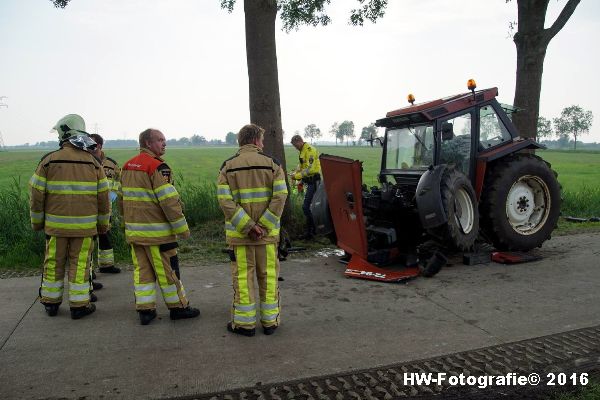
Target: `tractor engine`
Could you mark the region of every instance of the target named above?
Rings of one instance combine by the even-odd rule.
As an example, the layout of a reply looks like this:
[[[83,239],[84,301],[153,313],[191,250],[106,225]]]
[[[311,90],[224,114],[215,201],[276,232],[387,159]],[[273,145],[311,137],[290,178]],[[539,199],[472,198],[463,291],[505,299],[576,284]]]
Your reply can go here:
[[[407,232],[406,226],[418,227],[418,215],[415,202],[415,187],[385,183],[380,187],[371,187],[369,191],[364,184],[362,193],[363,207],[363,212],[365,219],[368,247],[372,250],[388,249],[394,247],[401,249],[409,242],[414,243],[410,238],[421,236],[420,228],[416,228],[418,232],[413,231]]]

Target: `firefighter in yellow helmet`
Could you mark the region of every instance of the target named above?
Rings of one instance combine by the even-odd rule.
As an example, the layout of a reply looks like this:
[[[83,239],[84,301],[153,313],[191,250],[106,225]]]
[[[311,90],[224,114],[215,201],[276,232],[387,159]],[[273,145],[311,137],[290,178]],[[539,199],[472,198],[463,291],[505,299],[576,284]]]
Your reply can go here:
[[[101,163],[109,183],[109,196],[111,203],[116,199],[119,189],[120,175],[121,171],[119,165],[114,159],[107,157],[103,150],[104,146],[104,140],[100,134],[91,134],[90,136],[97,144],[93,154]],[[100,273],[120,273],[121,269],[114,265],[114,254],[109,230],[107,233],[98,235],[98,265]]]
[[[65,265],[68,265],[69,297],[71,315],[72,319],[78,319],[95,312],[95,305],[90,303],[90,258],[92,250],[93,236],[107,231],[109,227],[110,206],[108,192],[108,183],[103,168],[90,152],[96,145],[85,131],[85,123],[81,115],[69,114],[58,121],[54,128],[58,132],[60,149],[43,156],[29,183],[30,189],[30,213],[32,228],[37,231],[43,230],[46,235],[46,247],[42,281],[40,291],[40,300],[49,316],[55,316],[62,302],[65,271]]]
[[[305,233],[300,239],[311,239],[315,234],[315,225],[310,208],[311,203],[316,191],[317,185],[321,179],[321,172],[319,156],[317,149],[313,146],[303,141],[301,135],[294,135],[291,140],[291,144],[299,151],[299,163],[296,169],[290,173],[290,177],[295,180],[302,181],[305,187],[305,195],[302,208],[306,219]]]
[[[142,325],[148,325],[156,316],[156,280],[173,320],[196,317],[200,314],[199,310],[190,306],[178,274],[177,240],[188,238],[190,233],[186,219],[183,213],[179,195],[172,183],[171,170],[161,157],[165,153],[166,141],[163,133],[155,129],[147,129],[139,135],[140,154],[127,161],[123,166],[121,178],[121,190],[119,198],[119,206],[124,223],[126,240],[131,246],[131,251],[134,267],[134,287],[136,307]]]
[[[223,163],[219,172],[217,195],[219,204],[225,216],[226,239],[231,248],[233,288],[234,294],[230,321],[227,326],[228,331],[246,336],[254,336],[255,330],[257,308],[260,308],[260,319],[264,334],[269,335],[273,334],[279,325],[280,317],[278,280],[279,270],[279,262],[277,254],[277,245],[279,240],[280,220],[288,193],[283,169],[278,161],[262,153],[264,133],[264,129],[254,124],[243,126],[238,134],[239,150],[234,156]],[[255,274],[258,282],[260,305],[256,302],[254,279]]]

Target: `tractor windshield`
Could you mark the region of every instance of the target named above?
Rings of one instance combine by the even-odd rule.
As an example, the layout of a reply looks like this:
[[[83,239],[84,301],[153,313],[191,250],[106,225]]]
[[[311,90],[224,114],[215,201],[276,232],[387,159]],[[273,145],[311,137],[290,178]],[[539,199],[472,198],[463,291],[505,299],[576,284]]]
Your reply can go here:
[[[387,131],[386,152],[386,169],[421,169],[433,164],[433,150],[434,146],[433,125],[427,125],[413,126],[401,128],[391,128]]]

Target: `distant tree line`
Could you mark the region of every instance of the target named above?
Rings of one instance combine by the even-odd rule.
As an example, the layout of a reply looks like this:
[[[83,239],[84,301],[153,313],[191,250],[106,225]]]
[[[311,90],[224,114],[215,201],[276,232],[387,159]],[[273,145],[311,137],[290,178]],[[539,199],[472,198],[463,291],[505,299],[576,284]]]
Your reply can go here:
[[[351,144],[354,146],[358,145],[362,145],[366,143],[377,136],[377,129],[373,123],[368,126],[362,128],[360,136],[356,137],[354,121],[346,120],[342,122],[334,122],[328,131],[334,139],[335,138],[336,146],[338,143],[343,144],[345,141],[347,146]],[[322,131],[314,124],[309,124],[304,129],[303,136],[304,140],[310,140],[311,143],[323,137]],[[301,134],[300,131],[296,131],[295,134]]]
[[[537,130],[537,140],[545,144],[550,148],[570,148],[572,143],[573,149],[577,150],[577,140],[582,135],[588,134],[591,128],[593,120],[593,113],[577,105],[572,105],[563,109],[560,115],[552,120],[546,118],[542,116],[538,117]],[[589,148],[598,148],[600,145],[583,143],[579,142],[580,147]],[[551,140],[552,137],[556,137],[556,140]]]
[[[232,132],[228,132],[224,140],[218,139],[207,139],[203,136],[196,134],[190,137],[172,138],[167,140],[167,145],[172,146],[184,147],[203,146],[212,146],[237,145],[237,134]],[[106,139],[104,143],[104,147],[109,148],[119,148],[138,147],[139,145],[137,140],[131,139]],[[37,142],[34,144],[26,143],[22,145],[10,146],[8,147],[19,148],[44,148],[53,149],[58,147],[58,140],[52,140],[50,141],[45,141]]]

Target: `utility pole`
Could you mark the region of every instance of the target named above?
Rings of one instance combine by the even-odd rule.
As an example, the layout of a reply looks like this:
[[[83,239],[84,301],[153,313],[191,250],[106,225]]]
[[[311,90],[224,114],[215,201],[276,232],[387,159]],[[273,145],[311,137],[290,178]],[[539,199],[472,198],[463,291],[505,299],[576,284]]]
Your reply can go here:
[[[6,148],[3,138],[1,130],[0,133],[0,151],[5,151],[5,146]],[[9,108],[8,107],[8,105],[4,103],[3,104],[3,99],[5,99],[8,97],[4,96],[0,96],[0,108],[3,107]]]

